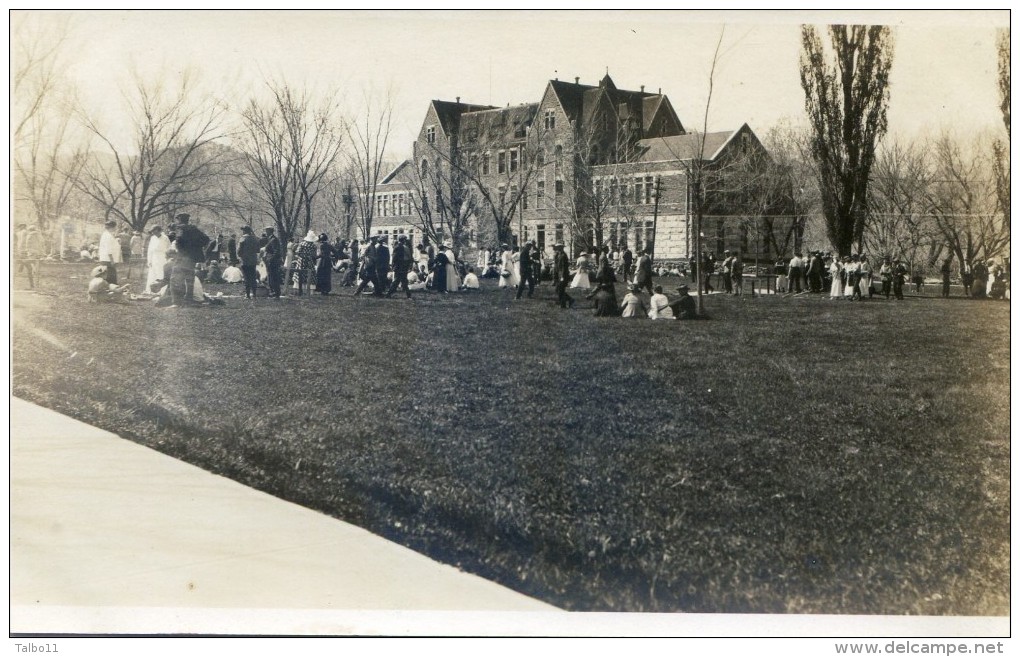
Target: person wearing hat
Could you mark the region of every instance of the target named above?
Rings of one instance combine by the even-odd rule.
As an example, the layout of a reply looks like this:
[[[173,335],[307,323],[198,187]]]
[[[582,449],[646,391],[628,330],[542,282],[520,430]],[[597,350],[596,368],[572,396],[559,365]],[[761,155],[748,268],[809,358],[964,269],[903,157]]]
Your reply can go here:
[[[120,242],[114,234],[114,230],[116,227],[116,221],[106,221],[104,230],[99,240],[98,259],[100,264],[107,267],[105,279],[112,284],[116,284],[118,279],[116,265],[122,262],[122,250]]]
[[[127,242],[127,247],[123,254],[125,260],[128,264],[128,270],[125,278],[130,278],[135,258],[141,260],[144,251],[144,240],[141,231],[132,231],[131,235]]]
[[[374,288],[377,287],[376,266],[378,236],[372,236],[369,241],[369,245],[362,251],[360,258],[361,262],[359,274],[361,281],[356,289],[354,295],[359,296],[369,283],[372,283]]]
[[[598,283],[592,296],[593,300],[594,314],[597,317],[615,317],[619,315],[619,310],[617,305],[615,291],[613,285],[608,283]]]
[[[330,294],[332,287],[333,260],[334,248],[330,243],[327,233],[322,233],[317,236],[317,241],[315,245],[315,258],[314,262],[315,282],[315,290],[324,296]]]
[[[652,263],[650,255],[643,249],[638,251],[638,257],[634,282],[638,291],[645,289],[649,295],[653,294],[652,277]]]
[[[678,299],[670,303],[670,307],[673,313],[674,318],[678,320],[689,320],[697,318],[697,310],[694,298],[689,295],[689,289],[687,285],[683,284],[676,288],[680,295]]]
[[[892,268],[893,280],[892,284],[894,297],[898,300],[903,300],[903,288],[905,284],[908,272],[906,266],[898,259],[894,259]]]
[[[93,269],[91,273],[92,277],[88,286],[88,297],[90,302],[118,302],[123,301],[124,296],[130,289],[130,284],[122,285],[111,284],[108,280],[109,270],[108,266],[104,265],[99,265]]]
[[[621,244],[622,250],[621,258],[623,270],[623,276],[624,280],[630,280],[633,270],[633,266],[634,258],[633,254],[626,244]]]
[[[624,297],[621,303],[621,316],[625,318],[632,318],[645,317],[647,312],[639,295],[637,285],[632,283],[628,287],[628,292]]]
[[[251,226],[241,226],[242,237],[237,245],[237,256],[240,262],[240,267],[245,287],[245,297],[254,301],[257,296],[257,288],[258,284],[257,269],[260,248]]]
[[[311,292],[311,275],[315,267],[318,236],[310,229],[307,234],[296,246],[294,259],[292,263],[292,268],[294,272],[292,284],[296,281],[298,289],[297,295],[301,297],[306,284]]]
[[[281,289],[282,281],[283,248],[279,239],[276,235],[274,227],[266,227],[264,231],[266,243],[262,249],[263,255],[263,261],[266,267],[266,280],[270,298],[280,298],[282,293]]]
[[[883,260],[878,272],[881,282],[881,294],[883,294],[888,301],[891,292],[893,277],[893,268],[891,260],[887,255]]]
[[[375,270],[376,280],[374,283],[373,296],[383,296],[390,285],[388,276],[391,262],[391,253],[387,243],[388,241],[388,236],[384,234],[379,236],[379,241],[376,250],[376,265]]]
[[[566,291],[570,280],[570,262],[565,252],[563,243],[558,242],[552,246],[554,252],[552,272],[554,285],[557,295],[559,306],[564,309],[572,307],[575,302],[573,298],[568,295]]]
[[[528,241],[524,246],[520,253],[519,263],[520,277],[520,281],[517,288],[516,299],[521,299],[525,288],[528,287],[528,298],[532,298],[536,282],[534,267],[534,263],[538,259],[537,252],[537,248],[534,241]]]
[[[394,278],[388,289],[386,296],[390,297],[399,287],[403,289],[408,299],[412,297],[409,288],[408,275],[414,263],[413,257],[406,235],[400,235],[392,255],[393,262]]]
[[[789,263],[789,275],[788,292],[794,293],[798,294],[802,292],[802,283],[804,260],[801,252],[797,251],[791,259]]]
[[[721,273],[723,280],[725,294],[733,294],[732,277],[732,273],[733,257],[730,250],[724,250],[724,259],[721,266]]]
[[[175,245],[177,253],[175,258],[170,282],[172,303],[176,305],[191,304],[194,299],[194,285],[196,264],[204,261],[205,250],[211,239],[198,228],[190,224],[190,214],[182,213],[176,216],[177,228],[177,236]]]
[[[146,260],[147,272],[144,292],[155,292],[166,283],[164,270],[167,262],[167,253],[171,245],[169,238],[165,235],[161,226],[154,226],[149,230],[150,236],[146,253]]]

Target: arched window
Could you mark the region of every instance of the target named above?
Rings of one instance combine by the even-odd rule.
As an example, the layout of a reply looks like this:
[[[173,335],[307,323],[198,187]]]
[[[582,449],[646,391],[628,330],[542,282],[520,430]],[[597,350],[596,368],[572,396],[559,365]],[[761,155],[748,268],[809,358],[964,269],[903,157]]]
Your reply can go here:
[[[421,163],[421,177],[423,180],[428,178],[428,174],[429,166],[427,160],[423,159]]]

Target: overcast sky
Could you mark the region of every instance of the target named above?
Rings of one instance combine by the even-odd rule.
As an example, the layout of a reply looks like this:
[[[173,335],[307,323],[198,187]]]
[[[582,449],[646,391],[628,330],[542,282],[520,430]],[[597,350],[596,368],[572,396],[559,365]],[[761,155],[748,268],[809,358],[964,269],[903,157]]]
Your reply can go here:
[[[783,119],[803,120],[803,97],[798,70],[800,22],[830,23],[848,17],[847,12],[479,12],[315,12],[206,12],[194,10],[181,12],[82,12],[75,15],[76,35],[69,75],[80,84],[85,102],[113,123],[122,104],[118,91],[132,62],[151,77],[191,66],[238,102],[264,74],[281,75],[294,84],[335,85],[358,98],[365,88],[393,86],[398,100],[390,156],[405,157],[423,119],[430,98],[499,105],[539,101],[548,79],[574,80],[593,85],[608,71],[619,88],[664,90],[687,129],[700,129],[713,50],[724,23],[725,32],[708,123],[709,130],[735,129],[746,121],[761,136]],[[954,125],[963,130],[1002,129],[996,85],[995,25],[1008,26],[1009,12],[850,13],[851,20],[896,24],[889,116],[891,132],[909,136]]]

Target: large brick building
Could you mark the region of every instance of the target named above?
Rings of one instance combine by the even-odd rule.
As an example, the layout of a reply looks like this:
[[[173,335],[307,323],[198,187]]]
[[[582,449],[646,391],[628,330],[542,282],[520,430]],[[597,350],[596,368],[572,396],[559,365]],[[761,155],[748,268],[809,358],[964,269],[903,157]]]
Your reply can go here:
[[[705,182],[701,247],[706,251],[741,250],[747,258],[790,254],[800,241],[783,192],[765,196],[754,170],[769,163],[764,147],[746,124],[735,130],[702,135],[687,133],[665,94],[617,89],[608,74],[595,86],[549,80],[540,102],[500,108],[437,100],[431,101],[410,158],[388,175],[377,190],[373,234],[409,234],[414,241],[454,239],[466,248],[496,247],[500,241],[536,240],[542,249],[562,240],[573,253],[596,244],[628,245],[631,249],[653,248],[656,259],[686,259],[694,254],[694,221],[689,183],[693,167],[701,165]]]

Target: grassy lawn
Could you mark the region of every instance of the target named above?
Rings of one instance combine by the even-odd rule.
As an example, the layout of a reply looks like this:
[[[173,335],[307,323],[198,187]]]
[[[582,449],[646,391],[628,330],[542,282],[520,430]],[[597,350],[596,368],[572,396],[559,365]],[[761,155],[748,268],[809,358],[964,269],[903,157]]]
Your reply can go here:
[[[439,559],[565,608],[573,610],[1007,615],[1009,610],[1010,420],[1009,307],[1006,302],[928,299],[850,303],[811,298],[708,298],[710,322],[595,319],[581,302],[570,312],[555,307],[550,283],[543,283],[533,300],[516,302],[484,280],[482,293],[444,296],[416,293],[416,300],[353,298],[345,288],[336,296],[262,300],[253,307],[234,297],[221,307],[158,309],[147,303],[88,305],[83,265],[47,265],[41,294],[28,293],[19,279],[13,295],[13,393],[267,492],[349,521]],[[211,286],[211,293],[244,294],[235,286]]]

